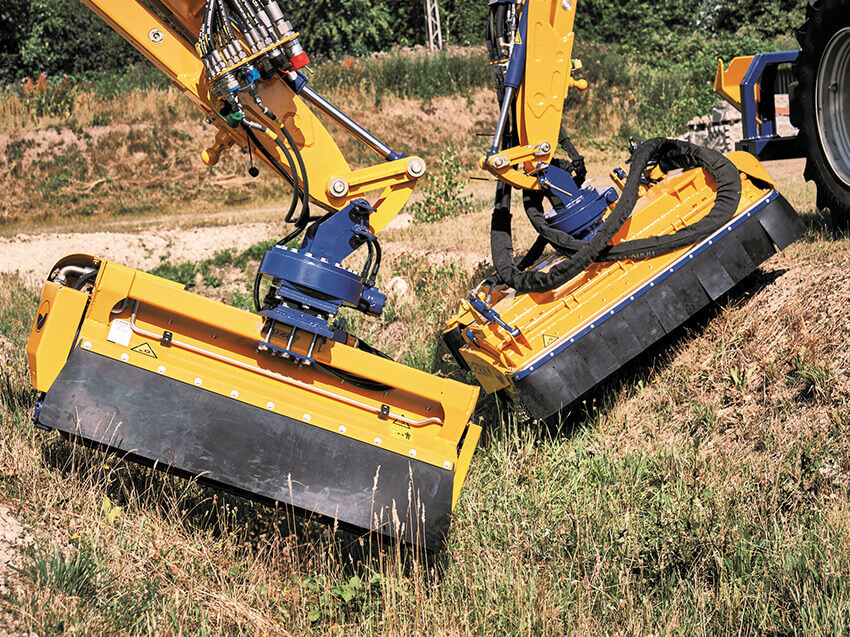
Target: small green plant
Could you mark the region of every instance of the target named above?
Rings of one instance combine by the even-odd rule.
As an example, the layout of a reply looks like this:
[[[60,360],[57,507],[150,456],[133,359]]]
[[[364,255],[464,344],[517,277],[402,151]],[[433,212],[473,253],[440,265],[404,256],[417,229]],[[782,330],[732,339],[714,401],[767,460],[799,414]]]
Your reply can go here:
[[[196,264],[192,263],[183,263],[175,265],[167,261],[165,261],[154,268],[150,270],[150,274],[171,280],[185,285],[187,289],[195,286],[195,279],[198,268]]]
[[[238,291],[234,292],[229,302],[229,305],[239,308],[252,308],[252,300],[249,294],[240,290],[236,290]]]
[[[77,546],[66,555],[57,547],[45,548],[38,543],[31,544],[22,551],[28,561],[21,567],[15,569],[19,574],[43,587],[68,595],[83,598],[92,598],[113,583],[113,578],[106,568],[104,562],[96,553],[93,546],[88,541],[77,541]]]
[[[308,577],[302,583],[302,587],[310,596],[308,618],[311,622],[317,622],[324,618],[331,620],[337,619],[342,615],[360,613],[371,600],[373,588],[378,594],[385,578],[379,573],[373,573],[367,581],[357,575],[351,576],[347,582],[330,587],[324,577]]]
[[[217,288],[221,286],[223,282],[221,278],[214,274],[210,272],[204,273],[202,281],[207,287]]]
[[[444,218],[457,216],[463,212],[469,204],[472,198],[472,194],[463,194],[463,190],[468,181],[463,175],[465,170],[457,150],[450,144],[445,151],[440,154],[440,170],[423,187],[424,197],[422,201],[414,203],[411,207],[411,211],[417,222],[424,223],[434,222]]]
[[[753,373],[755,370],[755,366],[751,366],[745,371],[736,366],[729,369],[729,371],[725,378],[733,387],[743,394],[750,383]]]
[[[70,117],[73,111],[78,90],[77,86],[67,75],[56,81],[48,80],[46,73],[41,73],[35,81],[30,77],[25,79],[21,86],[21,99],[34,121],[41,117],[48,116],[58,116],[66,119]]]
[[[803,399],[824,399],[831,395],[836,381],[827,364],[811,360],[811,355],[802,348],[799,353],[791,360],[792,367],[788,375],[789,380],[798,387],[798,396]]]

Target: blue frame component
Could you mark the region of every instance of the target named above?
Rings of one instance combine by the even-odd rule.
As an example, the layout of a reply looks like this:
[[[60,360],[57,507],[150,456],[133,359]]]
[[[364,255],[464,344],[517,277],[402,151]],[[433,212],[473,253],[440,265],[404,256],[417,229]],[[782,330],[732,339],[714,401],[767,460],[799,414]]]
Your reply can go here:
[[[598,316],[590,323],[573,334],[557,345],[543,357],[537,359],[528,366],[511,374],[512,380],[520,380],[548,361],[577,342],[610,318],[616,315],[627,306],[646,293],[678,270],[684,267],[695,257],[709,248],[765,207],[780,197],[779,192],[773,191],[745,213],[740,214],[728,224],[700,243],[693,247],[675,263],[651,279],[615,305]]]
[[[500,314],[492,308],[488,307],[486,303],[479,298],[475,291],[468,296],[468,300],[471,306],[489,323],[496,323],[504,329],[513,337],[519,336],[521,332],[519,328],[513,327],[502,320]],[[474,343],[475,339],[471,330],[467,330],[467,335]]]
[[[259,343],[260,349],[307,363],[313,362],[312,353],[318,338],[335,338],[339,331],[328,324],[342,306],[353,307],[368,314],[378,316],[382,313],[387,297],[375,288],[369,272],[365,271],[359,276],[340,265],[348,256],[365,243],[375,243],[377,238],[369,231],[368,218],[373,209],[365,199],[356,199],[320,224],[309,227],[299,250],[277,245],[265,253],[259,269],[260,274],[272,277],[274,284],[267,301],[272,305],[259,313],[266,318],[266,340]],[[294,352],[292,346],[298,329],[313,335],[307,356]],[[276,345],[269,340],[277,322],[291,328],[286,347]],[[370,269],[376,271],[376,263]]]
[[[782,137],[777,134],[774,92],[774,83],[777,67],[781,64],[793,63],[798,58],[799,50],[775,52],[755,55],[740,84],[742,123],[744,139],[736,144],[736,149],[747,151],[763,160],[791,158],[802,156],[796,146],[796,137]],[[760,90],[760,100],[756,100],[756,87]]]

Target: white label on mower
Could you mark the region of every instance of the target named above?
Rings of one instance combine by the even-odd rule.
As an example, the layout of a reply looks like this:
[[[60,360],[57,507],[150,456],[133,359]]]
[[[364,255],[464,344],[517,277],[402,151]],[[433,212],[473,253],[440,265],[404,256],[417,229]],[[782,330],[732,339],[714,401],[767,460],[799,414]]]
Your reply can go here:
[[[106,340],[126,347],[129,346],[132,330],[131,324],[127,321],[119,319],[114,319],[111,324],[109,332]]]

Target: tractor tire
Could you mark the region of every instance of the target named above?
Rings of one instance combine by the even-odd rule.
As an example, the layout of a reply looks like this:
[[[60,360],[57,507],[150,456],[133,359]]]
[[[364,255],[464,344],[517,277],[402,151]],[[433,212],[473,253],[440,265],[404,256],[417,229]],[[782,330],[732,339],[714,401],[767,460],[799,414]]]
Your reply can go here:
[[[850,224],[850,0],[810,0],[807,8],[806,21],[796,34],[801,50],[794,68],[796,85],[791,104],[791,121],[799,130],[798,140],[807,159],[804,176],[807,181],[814,181],[817,189],[817,205],[819,209],[828,208],[832,215],[834,226],[847,229]]]

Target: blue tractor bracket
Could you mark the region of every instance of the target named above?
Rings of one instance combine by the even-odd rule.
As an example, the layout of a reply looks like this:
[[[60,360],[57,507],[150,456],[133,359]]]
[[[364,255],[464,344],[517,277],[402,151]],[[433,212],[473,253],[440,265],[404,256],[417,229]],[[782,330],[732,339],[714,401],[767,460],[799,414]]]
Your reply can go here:
[[[755,55],[740,84],[740,88],[743,135],[742,141],[736,143],[736,150],[746,151],[763,160],[794,158],[803,156],[794,136],[780,136],[777,131],[775,101],[775,81],[780,65],[794,63],[798,56],[799,50],[766,53]]]
[[[299,250],[276,245],[266,252],[258,272],[273,279],[260,314],[265,318],[264,339],[258,343],[258,349],[308,365],[314,361],[313,353],[320,339],[346,340],[348,334],[331,322],[342,306],[355,308],[369,315],[379,316],[384,308],[386,296],[375,288],[375,278],[380,262],[380,250],[375,235],[369,231],[369,215],[375,210],[365,199],[356,199],[321,223],[310,225]],[[365,243],[369,249],[369,256],[360,275],[341,265],[344,260]],[[312,337],[306,354],[293,350],[298,330],[305,332]]]

